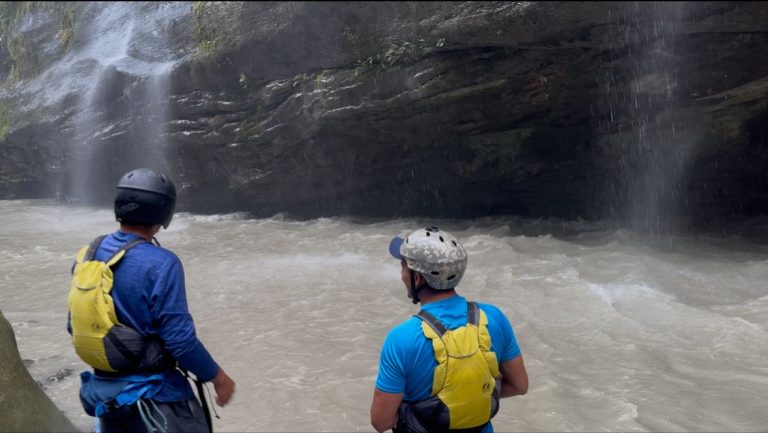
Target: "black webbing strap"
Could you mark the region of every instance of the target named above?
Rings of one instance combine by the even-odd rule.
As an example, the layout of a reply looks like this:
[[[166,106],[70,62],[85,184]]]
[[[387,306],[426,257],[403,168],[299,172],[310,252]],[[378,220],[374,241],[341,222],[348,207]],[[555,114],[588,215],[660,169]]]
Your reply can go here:
[[[208,405],[204,390],[204,383],[195,377],[190,376],[188,370],[184,368],[179,366],[179,368],[187,378],[193,380],[196,386],[197,392],[205,417],[209,432],[213,432],[212,423],[211,411]],[[215,416],[219,419],[218,415]]]
[[[97,237],[94,241],[92,241],[89,245],[88,249],[87,249],[82,261],[84,262],[92,260],[101,243],[107,235]],[[74,270],[78,263],[76,259],[72,265],[70,271],[71,274],[74,275]]]
[[[201,405],[205,416],[208,427],[209,432],[213,432],[212,423],[212,419],[209,406],[205,395],[204,390],[203,384],[200,380],[195,379],[196,388],[201,401]]]
[[[108,236],[105,235],[97,237],[94,241],[92,241],[83,259],[83,262],[89,261],[93,260],[94,256],[103,240]]]
[[[441,322],[428,312],[424,311],[420,311],[416,316],[425,322],[437,333],[439,337],[442,337],[448,330]]]
[[[467,317],[467,323],[472,325],[478,326],[480,317],[478,305],[474,302],[468,302],[467,305],[468,310]]]

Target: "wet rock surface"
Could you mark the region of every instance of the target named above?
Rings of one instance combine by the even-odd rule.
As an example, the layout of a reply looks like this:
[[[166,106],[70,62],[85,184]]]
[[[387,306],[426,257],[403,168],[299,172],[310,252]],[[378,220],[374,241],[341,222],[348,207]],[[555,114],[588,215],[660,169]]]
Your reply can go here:
[[[3,198],[51,196],[77,200],[76,182],[92,185],[88,198],[105,204],[118,177],[133,166],[153,161],[172,173],[180,187],[180,209],[201,212],[248,211],[259,217],[284,212],[301,218],[335,215],[468,217],[499,214],[561,218],[612,219],[643,228],[665,222],[707,228],[768,212],[767,142],[768,9],[761,3],[548,3],[524,2],[280,3],[198,2],[172,8],[141,4],[115,11],[90,3],[78,20],[72,52],[60,58],[50,54],[50,68],[37,78],[6,87],[0,95],[15,114],[1,143],[0,192]],[[125,28],[125,58],[104,67],[105,60],[84,49],[105,12],[136,22]],[[152,72],[169,63],[162,117],[154,110]],[[43,32],[28,38],[45,53]],[[57,82],[58,92],[41,90]]]
[[[52,432],[77,431],[67,418],[61,413],[46,395],[39,384],[34,381],[24,365],[30,365],[27,360],[22,361],[18,352],[12,327],[5,317],[0,313],[0,374],[0,431],[7,432]],[[72,372],[64,369],[48,380],[59,380]]]

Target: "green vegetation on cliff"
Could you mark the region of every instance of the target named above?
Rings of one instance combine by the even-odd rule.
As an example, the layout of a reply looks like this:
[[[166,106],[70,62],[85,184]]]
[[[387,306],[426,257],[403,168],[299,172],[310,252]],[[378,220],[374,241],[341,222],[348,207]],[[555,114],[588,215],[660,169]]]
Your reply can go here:
[[[231,43],[230,38],[218,27],[214,24],[208,22],[207,12],[211,2],[201,1],[195,1],[192,5],[192,10],[195,21],[195,34],[197,42],[197,47],[201,55],[208,55],[221,48]]]
[[[401,65],[407,65],[412,64],[421,58],[433,52],[436,48],[440,48],[444,47],[446,43],[445,38],[441,38],[433,44],[422,39],[414,43],[407,41],[392,43],[384,50],[365,59],[359,61],[355,63],[355,75],[359,76],[364,73],[378,69],[382,70]]]
[[[0,99],[0,142],[4,141],[6,136],[10,130],[13,122],[12,113],[14,112],[7,105],[4,101]]]
[[[73,40],[75,20],[85,3],[79,2],[41,1],[21,1],[19,2],[0,2],[0,71],[7,71],[6,82],[11,82],[30,78],[36,75],[41,67],[34,53],[29,48],[28,42],[23,36],[14,32],[27,14],[41,11],[49,11],[55,15],[57,23],[56,39],[65,52],[71,48]]]

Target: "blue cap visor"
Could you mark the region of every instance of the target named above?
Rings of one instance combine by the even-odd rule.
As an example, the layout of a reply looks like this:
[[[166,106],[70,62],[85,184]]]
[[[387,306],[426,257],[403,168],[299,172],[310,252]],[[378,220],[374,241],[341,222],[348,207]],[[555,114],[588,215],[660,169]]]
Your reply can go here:
[[[394,237],[391,241],[389,247],[389,251],[391,255],[395,258],[399,260],[403,260],[404,258],[400,253],[400,248],[404,241],[404,239],[399,237]]]

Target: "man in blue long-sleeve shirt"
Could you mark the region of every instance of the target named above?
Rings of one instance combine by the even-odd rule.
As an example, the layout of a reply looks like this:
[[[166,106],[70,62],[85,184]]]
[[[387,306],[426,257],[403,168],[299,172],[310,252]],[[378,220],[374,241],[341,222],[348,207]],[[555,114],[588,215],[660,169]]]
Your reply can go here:
[[[204,413],[191,388],[187,378],[176,365],[194,374],[200,382],[213,382],[217,404],[224,406],[234,393],[235,383],[217,364],[197,337],[192,317],[188,310],[182,264],[175,254],[150,242],[161,226],[167,227],[172,217],[175,204],[175,186],[164,174],[148,169],[138,169],[125,174],[118,184],[115,211],[121,229],[104,238],[94,250],[92,259],[105,262],[130,244],[122,259],[113,266],[114,280],[111,294],[119,323],[136,331],[148,341],[160,342],[161,350],[168,361],[159,364],[150,371],[112,373],[96,370],[93,375],[84,373],[81,397],[86,411],[100,418],[102,432],[142,431],[150,427],[158,426],[167,431],[209,431]],[[120,405],[119,394],[134,390],[140,398],[131,404]]]

